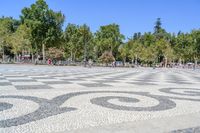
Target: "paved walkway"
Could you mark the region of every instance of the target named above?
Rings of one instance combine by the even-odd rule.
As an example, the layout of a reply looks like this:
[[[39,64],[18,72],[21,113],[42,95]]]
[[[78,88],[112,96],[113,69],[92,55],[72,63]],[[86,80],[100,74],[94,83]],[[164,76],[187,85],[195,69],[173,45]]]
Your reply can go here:
[[[36,66],[26,65],[0,65],[0,132],[5,133],[23,133],[27,132],[31,133],[56,132],[75,132],[79,133],[86,132],[145,132],[170,132],[174,133],[185,132],[200,132],[200,70],[167,69],[159,69],[141,68],[137,69],[129,68],[93,68],[71,67]]]

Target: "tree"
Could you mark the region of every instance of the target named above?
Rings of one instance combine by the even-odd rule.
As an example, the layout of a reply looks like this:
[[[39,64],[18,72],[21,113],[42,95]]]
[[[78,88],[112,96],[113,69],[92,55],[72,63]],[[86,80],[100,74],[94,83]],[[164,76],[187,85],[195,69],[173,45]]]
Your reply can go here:
[[[78,58],[81,58],[86,60],[88,57],[92,48],[91,45],[92,45],[91,42],[93,38],[92,32],[91,32],[89,27],[88,26],[84,24],[85,25],[80,26],[73,24],[68,24],[68,25],[65,30],[64,35],[65,42],[64,45],[65,51],[67,55],[70,55],[72,61],[74,61]],[[68,52],[69,51],[71,52]]]
[[[114,61],[115,61],[115,59],[111,52],[109,51],[105,51],[99,59],[101,62],[106,64],[107,67],[108,65],[108,64]]]
[[[98,48],[99,54],[97,55],[103,55],[101,54],[105,52],[106,51],[110,51],[115,57],[118,52],[118,47],[121,45],[124,38],[124,37],[120,32],[119,25],[115,24],[109,24],[111,25],[101,26],[100,28],[95,34],[95,41]]]
[[[79,31],[79,32],[81,36],[80,41],[82,45],[83,43],[84,51],[84,65],[86,68],[86,61],[88,56],[88,52],[87,51],[92,47],[89,47],[91,43],[90,43],[92,39],[93,36],[91,32],[89,27],[85,24],[82,26],[80,26]]]
[[[57,47],[52,47],[48,49],[47,52],[47,57],[52,59],[55,60],[59,60],[63,59],[64,55],[64,50],[56,48]]]
[[[197,66],[197,62],[200,57],[200,30],[193,30],[191,34],[193,42],[191,48],[192,46],[191,50],[192,48],[192,54],[191,54],[195,62],[195,66]]]
[[[73,61],[76,59],[76,55],[78,51],[81,51],[81,47],[79,41],[80,35],[78,29],[79,31],[79,26],[78,26],[74,24],[68,24],[65,30],[64,35],[64,42],[65,40],[64,45],[65,52],[68,56],[69,54],[72,62]]]
[[[20,16],[22,24],[27,24],[27,26],[31,29],[31,33],[33,40],[35,44],[40,44],[37,46],[40,50],[42,47],[43,58],[43,62],[45,62],[45,50],[46,46],[47,48],[51,46],[59,45],[61,37],[62,31],[62,27],[64,20],[64,15],[60,12],[55,12],[52,10],[48,8],[48,6],[44,0],[37,0],[35,4],[33,4],[28,8],[24,8],[22,11],[22,15]]]
[[[157,34],[162,32],[162,26],[161,28],[162,23],[161,22],[161,18],[157,18],[156,22],[155,23],[154,30],[154,34]]]
[[[2,59],[4,63],[4,57],[5,53],[9,47],[9,50],[11,46],[10,45],[9,39],[13,32],[15,31],[18,24],[17,24],[16,20],[15,20],[10,17],[4,17],[0,18],[0,49],[2,52]],[[10,54],[10,51],[9,52]]]
[[[182,33],[178,35],[176,39],[176,45],[174,47],[175,54],[180,63],[182,63],[183,61],[183,63],[188,60],[190,60],[191,56],[191,52],[193,51],[192,49],[193,41],[192,36],[190,34],[186,34]]]
[[[31,43],[31,32],[30,28],[28,28],[25,24],[21,24],[17,29],[12,35],[11,37],[10,35],[10,42],[12,45],[12,51],[16,56],[20,53],[22,53],[22,51],[28,51],[32,53],[32,58],[33,56],[33,51]]]
[[[166,32],[166,31],[163,27],[162,29],[162,25],[161,18],[157,18],[157,19],[155,23],[154,30],[154,34],[156,38],[157,40],[158,38],[158,40],[163,38],[167,40],[170,38],[170,34]]]
[[[131,38],[134,40],[140,39],[141,37],[141,33],[139,31],[138,33],[134,33],[133,37]]]
[[[166,66],[168,62],[169,59],[170,61],[173,57],[173,49],[171,48],[171,44],[165,40],[163,39],[161,39],[157,41],[156,42],[155,46],[156,44],[156,50],[158,53],[158,57],[164,57],[164,59],[163,59],[165,67],[166,67]]]
[[[125,64],[127,56],[128,58],[128,53],[129,49],[127,44],[122,44],[119,48],[119,52],[121,57],[123,61],[123,67]]]
[[[144,47],[143,46],[139,41],[129,40],[128,45],[130,45],[131,46],[129,52],[129,57],[131,58],[132,62],[133,65],[135,59],[135,65],[139,64],[138,63],[138,61],[137,63],[138,59],[142,59],[142,54],[144,51]]]

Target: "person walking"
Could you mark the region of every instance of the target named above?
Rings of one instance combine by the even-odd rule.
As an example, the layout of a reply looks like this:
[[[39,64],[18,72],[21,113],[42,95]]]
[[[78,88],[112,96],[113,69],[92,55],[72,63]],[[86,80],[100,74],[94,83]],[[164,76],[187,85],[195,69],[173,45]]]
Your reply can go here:
[[[93,63],[92,59],[89,59],[88,64],[89,62],[89,68],[91,68]]]
[[[51,65],[52,64],[52,60],[49,58],[47,62],[48,62],[48,65]]]

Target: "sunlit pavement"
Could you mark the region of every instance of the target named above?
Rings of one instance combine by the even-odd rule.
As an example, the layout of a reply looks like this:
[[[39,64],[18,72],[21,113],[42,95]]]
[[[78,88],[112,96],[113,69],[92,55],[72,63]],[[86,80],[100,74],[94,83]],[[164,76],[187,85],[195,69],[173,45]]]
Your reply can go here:
[[[132,68],[103,68],[99,67],[87,68],[82,67],[52,66],[16,65],[1,65],[0,66],[0,133],[35,133],[58,132],[109,132],[160,132],[200,132],[200,70],[184,69],[172,69]]]

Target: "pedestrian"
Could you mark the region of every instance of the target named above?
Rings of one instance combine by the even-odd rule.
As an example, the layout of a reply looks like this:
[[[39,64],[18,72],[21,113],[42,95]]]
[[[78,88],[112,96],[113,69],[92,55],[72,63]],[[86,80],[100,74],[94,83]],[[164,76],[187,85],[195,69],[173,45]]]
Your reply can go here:
[[[48,61],[48,65],[51,65],[52,63],[51,59],[49,57]]]
[[[89,62],[89,68],[91,68],[93,63],[92,59],[89,59],[88,64]]]
[[[38,55],[35,61],[35,65],[36,65],[40,62],[39,61],[40,56]]]
[[[112,67],[116,67],[116,61],[113,61],[112,63]]]

